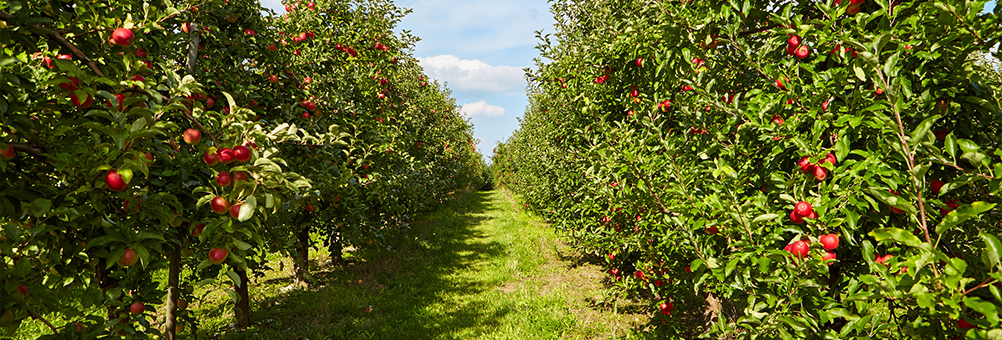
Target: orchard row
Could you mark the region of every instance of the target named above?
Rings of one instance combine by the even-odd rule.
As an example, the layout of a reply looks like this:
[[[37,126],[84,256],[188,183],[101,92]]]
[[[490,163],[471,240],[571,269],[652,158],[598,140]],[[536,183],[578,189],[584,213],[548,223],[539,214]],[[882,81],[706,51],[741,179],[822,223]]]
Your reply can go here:
[[[470,123],[462,118],[447,90],[426,77],[410,52],[416,37],[392,31],[406,11],[386,1],[308,1],[287,3],[287,14],[276,15],[255,0],[164,1],[8,1],[0,5],[0,174],[0,336],[53,339],[86,339],[107,337],[176,339],[183,329],[196,330],[200,322],[185,307],[199,298],[191,294],[193,286],[232,282],[236,325],[249,326],[249,278],[270,267],[264,256],[281,251],[294,256],[297,284],[309,285],[308,249],[322,242],[338,260],[344,246],[380,247],[383,238],[406,231],[410,214],[436,207],[452,191],[479,184],[486,170],[475,147]]]
[[[652,328],[658,335],[675,338],[1001,338],[1002,279],[999,204],[1002,179],[1000,64],[996,58],[1002,27],[996,13],[984,12],[984,2],[839,0],[786,2],[754,1],[738,2],[554,1],[557,31],[541,43],[539,69],[531,74],[530,103],[519,131],[495,149],[492,168],[497,183],[515,192],[526,206],[554,223],[575,246],[605,260],[613,290],[622,297],[649,301]]]

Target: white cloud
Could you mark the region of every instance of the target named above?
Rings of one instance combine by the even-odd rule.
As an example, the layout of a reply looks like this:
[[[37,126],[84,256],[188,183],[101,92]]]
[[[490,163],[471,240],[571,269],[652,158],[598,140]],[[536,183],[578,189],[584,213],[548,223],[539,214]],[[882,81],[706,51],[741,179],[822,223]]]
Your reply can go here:
[[[465,117],[479,116],[494,117],[499,117],[504,115],[505,109],[499,106],[488,104],[484,99],[477,102],[464,104],[461,109],[461,114]]]
[[[461,59],[452,55],[440,55],[426,58],[417,58],[419,63],[430,77],[447,82],[451,89],[463,91],[483,91],[501,94],[523,91],[526,85],[524,78],[524,72],[521,68],[512,66],[494,66],[475,59],[471,60]]]

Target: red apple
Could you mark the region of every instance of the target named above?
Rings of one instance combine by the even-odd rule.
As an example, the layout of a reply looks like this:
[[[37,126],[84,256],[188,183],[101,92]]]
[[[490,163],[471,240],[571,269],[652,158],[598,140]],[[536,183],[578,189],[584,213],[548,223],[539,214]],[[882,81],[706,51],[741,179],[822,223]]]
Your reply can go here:
[[[197,237],[203,232],[205,227],[207,227],[203,224],[197,224],[192,227],[191,235],[195,237]]]
[[[835,262],[833,261],[828,261],[831,260],[836,260],[836,253],[829,251],[823,256],[822,260],[825,262],[826,265],[831,265]]]
[[[6,159],[12,159],[15,155],[15,151],[11,145],[7,145],[5,149],[0,149],[0,155],[1,155]]]
[[[793,223],[798,224],[802,224],[804,221],[803,217],[795,213],[797,212],[795,210],[790,212],[790,218]]]
[[[109,188],[114,191],[123,191],[126,187],[126,182],[122,177],[117,171],[117,169],[113,169],[108,172],[105,177],[106,183]]]
[[[140,302],[136,302],[130,305],[130,309],[131,313],[135,314],[139,314],[144,312],[145,311],[145,307],[144,303]]]
[[[304,105],[306,109],[310,111],[314,111],[316,107],[316,104],[312,102],[308,102]]]
[[[29,292],[27,287],[23,284],[20,284],[16,289],[16,291],[24,295],[24,297],[27,297]]]
[[[228,212],[226,211],[230,208],[230,204],[226,198],[218,196],[211,200],[210,205],[211,209],[218,214],[222,214]]]
[[[219,161],[223,164],[228,164],[234,161],[235,160],[235,156],[233,150],[228,148],[224,148],[224,149],[219,150],[218,154],[219,156]]]
[[[58,86],[62,89],[71,91],[75,91],[79,89],[79,85],[80,85],[78,78],[74,77],[69,77],[70,82],[62,83],[61,82]]]
[[[777,124],[782,124],[786,121],[781,117],[782,116],[776,115],[772,118],[771,122]]]
[[[691,273],[692,271],[690,267],[691,266],[686,266],[684,269],[685,272],[687,273]]]
[[[280,80],[279,79],[276,75],[272,75],[269,77],[269,81],[273,83],[276,83]]]
[[[974,328],[977,326],[976,325],[969,323],[966,319],[962,318],[958,320],[957,321],[957,327],[960,329],[969,329]]]
[[[811,204],[805,201],[799,201],[795,206],[794,210],[798,216],[809,216],[813,211]]]
[[[809,244],[806,242],[801,240],[794,243],[790,245],[789,253],[790,252],[795,256],[801,258],[801,259],[807,256],[809,251]]]
[[[77,327],[78,332],[82,332],[84,330],[85,326],[81,323],[75,323],[76,329]]]
[[[959,207],[959,206],[956,200],[951,199],[944,202],[950,209],[940,209],[941,215],[945,215]]]
[[[846,12],[847,14],[854,15],[858,13],[860,9],[860,5],[856,4],[851,4],[847,7]]]
[[[199,130],[190,128],[184,131],[183,136],[184,141],[189,144],[194,144],[200,142],[201,138],[201,134]]]
[[[709,226],[711,227],[704,228],[704,230],[707,234],[712,235],[714,235],[718,230],[717,226]]]
[[[838,235],[831,233],[833,234],[829,234],[823,235],[819,238],[819,242],[823,245],[824,249],[828,250],[832,250],[837,248],[839,244],[839,239]]]
[[[874,262],[880,264],[882,264],[886,266],[890,266],[886,263],[894,256],[889,254],[882,256],[878,254],[875,254],[875,258]]]
[[[242,162],[248,162],[251,158],[251,153],[250,149],[242,145],[238,145],[233,148],[234,157],[237,161]]]
[[[890,210],[895,213],[899,214],[903,214],[906,212],[903,210],[898,208],[892,207],[890,207]],[[899,195],[897,191],[893,190],[889,190],[889,192],[896,196],[898,196]]]
[[[120,266],[127,267],[136,264],[139,258],[133,249],[126,249],[122,256],[117,262]]]
[[[71,95],[71,104],[79,108],[88,108],[92,106],[94,101],[93,97],[88,93],[86,99],[82,102],[81,102],[75,91]]]
[[[775,82],[776,85],[779,89],[784,90],[785,90],[785,86],[782,80],[780,79],[776,79]]]
[[[788,45],[795,47],[799,46],[800,44],[800,37],[797,35],[791,35],[789,39],[788,40]]]
[[[234,204],[229,208],[229,212],[232,218],[237,219],[239,216],[240,212],[240,208],[242,205],[242,203],[236,203],[238,204]]]
[[[810,55],[809,54],[810,51],[807,45],[801,45],[794,51],[794,55],[799,59],[803,59]]]
[[[214,153],[211,153],[207,150],[203,156],[203,159],[206,164],[210,166],[213,166],[219,163],[219,158],[218,154]]]
[[[230,185],[232,181],[232,178],[229,172],[223,171],[224,172],[219,172],[216,177],[216,183],[220,186],[225,187]]]
[[[942,187],[946,184],[944,181],[938,180],[933,180],[931,183],[931,189],[934,194],[939,195]]]
[[[824,162],[830,163],[833,168],[836,164],[836,158],[833,154],[829,153],[828,152],[823,160],[821,160],[821,163],[826,163]]]
[[[659,305],[659,309],[660,309],[662,314],[666,316],[670,316],[670,314],[673,309],[673,304],[672,302],[668,302],[666,303],[662,303]]]
[[[223,262],[228,254],[228,250],[224,248],[217,247],[210,250],[209,255],[210,262],[214,264],[219,264]]]
[[[114,30],[111,36],[112,43],[118,46],[124,47],[128,46],[133,42],[135,37],[133,33],[130,29],[123,28],[119,28]]]
[[[798,160],[797,165],[800,166],[802,172],[807,173],[812,173],[814,170],[815,165],[810,163],[809,158],[808,156],[805,156]]]
[[[138,57],[143,58],[147,57],[147,53],[145,49],[140,48],[135,51],[135,55]]]
[[[245,181],[249,179],[248,173],[247,173],[243,171],[236,171],[232,176],[234,181]]]
[[[181,30],[185,33],[190,33],[191,27],[191,23],[184,23],[183,25],[182,23]]]
[[[639,270],[636,270],[634,274],[636,279],[644,280],[644,275],[643,271]]]
[[[828,173],[827,169],[821,166],[815,166],[813,171],[815,179],[818,181],[824,181],[827,177]]]
[[[107,106],[110,109],[114,109],[120,112],[124,111],[124,103],[125,95],[119,94],[114,94],[118,103],[117,109],[111,101],[106,100]]]
[[[309,119],[310,115],[309,112],[304,112],[302,115],[303,119]]]
[[[642,67],[643,58],[641,57],[640,57],[636,59],[636,66],[641,67]]]
[[[307,204],[306,209],[308,212],[313,212],[315,209],[313,205],[308,205]]]
[[[938,141],[939,140],[945,140],[945,137],[950,133],[946,130],[940,129],[936,129],[934,133]]]

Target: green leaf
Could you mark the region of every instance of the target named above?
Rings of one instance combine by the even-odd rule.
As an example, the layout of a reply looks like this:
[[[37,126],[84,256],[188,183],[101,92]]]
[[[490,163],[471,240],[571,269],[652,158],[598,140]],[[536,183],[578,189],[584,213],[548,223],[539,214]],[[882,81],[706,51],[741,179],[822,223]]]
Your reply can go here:
[[[984,251],[985,257],[988,261],[988,266],[996,266],[999,262],[999,257],[1002,252],[1002,244],[997,237],[991,234],[982,231],[978,233],[986,245]]]
[[[935,123],[940,116],[936,115],[926,119],[919,124],[915,128],[911,134],[910,139],[910,144],[915,145],[919,143],[926,138],[931,128]]]
[[[242,222],[246,221],[251,218],[255,210],[257,205],[256,198],[253,196],[248,196],[246,200],[241,205],[239,210],[238,221]]]
[[[159,233],[148,231],[142,231],[137,234],[136,239],[138,241],[144,240],[147,239],[154,239],[162,241],[166,241],[165,240],[161,233]]]
[[[917,210],[910,202],[903,198],[892,194],[884,190],[872,188],[863,189],[872,196],[892,207],[903,210],[909,214],[913,214],[917,213]]]
[[[913,247],[919,247],[922,242],[920,239],[911,233],[899,228],[879,228],[870,232],[869,235],[875,238],[876,241],[880,242],[886,240],[891,240]]]
[[[775,214],[764,214],[759,216],[758,216],[754,219],[753,219],[752,223],[758,223],[760,222],[774,219],[780,216],[781,215]]]
[[[231,270],[227,271],[226,275],[230,278],[233,283],[233,286],[238,287],[241,285],[241,280],[237,273],[235,271]]]
[[[865,82],[866,80],[866,74],[864,70],[857,64],[859,63],[853,63],[852,65],[852,69],[856,77],[860,80]]]
[[[248,250],[252,248],[252,245],[249,244],[240,240],[234,239],[231,243],[236,247],[241,250]]]
[[[950,156],[954,159],[956,158],[956,153],[958,152],[958,148],[957,141],[953,133],[949,133],[945,138],[944,144],[944,148]]]
[[[999,312],[995,304],[984,300],[979,297],[969,295],[964,297],[963,301],[966,306],[979,313],[984,315],[989,323],[993,325],[997,324],[999,320],[998,315]]]
[[[21,207],[25,215],[29,213],[33,216],[37,218],[41,218],[50,211],[52,204],[50,200],[46,199],[38,198],[31,203],[23,202]]]
[[[941,222],[936,227],[936,232],[941,234],[947,230],[954,227],[967,220],[977,216],[984,212],[992,209],[996,204],[979,201],[968,205],[962,205],[953,211],[946,214]]]

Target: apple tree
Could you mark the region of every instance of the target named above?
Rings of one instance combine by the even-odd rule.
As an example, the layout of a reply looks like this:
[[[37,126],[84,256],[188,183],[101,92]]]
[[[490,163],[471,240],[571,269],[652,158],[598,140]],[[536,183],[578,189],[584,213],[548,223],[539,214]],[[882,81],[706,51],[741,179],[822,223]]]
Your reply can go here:
[[[692,338],[778,337],[787,338],[999,337],[1002,333],[998,312],[1002,218],[997,211],[1002,157],[999,141],[998,67],[991,67],[1001,30],[996,13],[984,12],[985,2],[852,1],[794,2],[553,2],[558,32],[544,38],[538,70],[531,72],[530,103],[519,131],[496,148],[492,168],[498,183],[516,192],[527,205],[556,223],[579,248],[606,258],[610,281],[621,295],[650,300],[651,322],[659,333]]]

